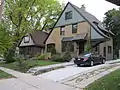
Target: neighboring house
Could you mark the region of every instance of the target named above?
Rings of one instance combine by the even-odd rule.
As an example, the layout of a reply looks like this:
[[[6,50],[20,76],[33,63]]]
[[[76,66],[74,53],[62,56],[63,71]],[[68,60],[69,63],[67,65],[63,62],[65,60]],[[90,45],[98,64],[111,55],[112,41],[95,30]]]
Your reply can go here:
[[[68,2],[66,6],[59,17],[50,33],[49,34],[45,41],[45,46],[46,44],[45,50],[46,52],[50,52],[50,48],[56,47],[55,48],[58,53],[60,53],[64,52],[68,50],[70,51],[72,56],[76,56],[84,52],[85,48],[85,47],[87,40],[91,41],[93,49],[93,51],[99,54],[104,56],[108,59],[113,59],[113,44],[112,37],[114,34],[112,32],[105,29],[102,24],[96,17],[85,11],[85,8],[83,4],[81,8],[80,8],[74,5],[69,2]]]
[[[120,6],[120,0],[105,0],[108,1],[119,6]]]
[[[27,35],[22,38],[19,44],[20,54],[31,56],[31,57],[37,54],[44,53],[45,46],[44,42],[48,35],[48,33],[40,31],[36,31]]]

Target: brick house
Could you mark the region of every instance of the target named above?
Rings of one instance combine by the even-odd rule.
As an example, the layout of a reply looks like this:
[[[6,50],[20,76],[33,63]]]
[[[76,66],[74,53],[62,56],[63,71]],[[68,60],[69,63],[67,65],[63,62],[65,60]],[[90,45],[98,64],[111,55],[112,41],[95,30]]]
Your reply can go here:
[[[44,43],[45,43],[45,52],[51,52],[49,51],[51,47],[55,47],[56,51],[59,53],[65,52],[67,49],[65,48],[69,48],[70,52],[72,56],[77,56],[85,51],[85,47],[87,40],[90,40],[92,45],[93,51],[99,54],[104,56],[108,59],[113,59],[113,43],[112,36],[114,36],[114,34],[110,31],[105,29],[104,26],[97,18],[86,11],[84,5],[80,8],[74,5],[69,2],[68,2],[58,19],[55,24],[53,28],[47,37]]]

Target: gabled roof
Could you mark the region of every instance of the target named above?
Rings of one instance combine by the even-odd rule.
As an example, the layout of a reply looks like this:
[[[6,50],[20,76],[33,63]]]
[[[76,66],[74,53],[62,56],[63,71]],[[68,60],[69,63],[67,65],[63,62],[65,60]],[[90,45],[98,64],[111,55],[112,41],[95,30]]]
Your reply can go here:
[[[33,46],[37,46],[44,47],[45,46],[44,42],[48,36],[48,33],[44,32],[39,30],[40,31],[36,31],[29,34],[31,37],[31,38],[33,41],[35,45]],[[19,44],[20,45],[22,41],[25,36],[23,36]],[[19,45],[19,47],[20,47],[20,46]]]
[[[109,36],[107,36],[104,32],[108,33],[112,35],[115,35],[110,31],[106,30],[102,25],[102,21],[101,23],[96,17],[84,10],[74,5],[69,2],[68,2],[64,9],[60,15],[58,19],[54,25],[52,30],[50,32],[44,43],[45,43],[48,38],[49,38],[49,36],[52,32],[58,21],[65,10],[68,5],[70,4],[80,15],[81,16],[95,29],[97,33],[98,33],[102,36],[106,38],[109,38]]]
[[[36,46],[44,46],[44,42],[48,35],[49,34],[45,32],[38,30],[40,31],[36,31],[30,34]]]

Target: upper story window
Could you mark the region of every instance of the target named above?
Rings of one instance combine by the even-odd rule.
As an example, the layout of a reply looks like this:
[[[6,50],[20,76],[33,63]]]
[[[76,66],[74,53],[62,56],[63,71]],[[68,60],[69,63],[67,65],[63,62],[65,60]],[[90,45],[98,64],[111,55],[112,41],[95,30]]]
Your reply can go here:
[[[24,37],[24,43],[29,43],[30,37],[28,35]]]
[[[77,22],[76,24],[73,24],[72,27],[72,33],[77,33],[78,26]]]
[[[63,27],[60,27],[60,35],[65,35],[65,26],[61,26]]]
[[[68,11],[70,12],[66,12],[65,15],[65,20],[72,19],[72,11]]]

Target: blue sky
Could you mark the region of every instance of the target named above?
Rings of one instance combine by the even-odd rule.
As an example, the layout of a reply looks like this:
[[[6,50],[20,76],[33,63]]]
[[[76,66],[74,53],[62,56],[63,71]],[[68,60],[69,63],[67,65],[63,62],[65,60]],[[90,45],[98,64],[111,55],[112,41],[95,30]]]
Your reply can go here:
[[[103,21],[103,17],[105,17],[104,14],[106,12],[109,10],[113,9],[114,8],[118,9],[119,7],[115,5],[104,0],[59,0],[57,1],[64,2],[66,4],[68,1],[72,3],[73,4],[77,5],[78,7],[82,7],[80,6],[84,4],[86,8],[86,11],[90,12],[92,14],[97,17],[100,21]]]

